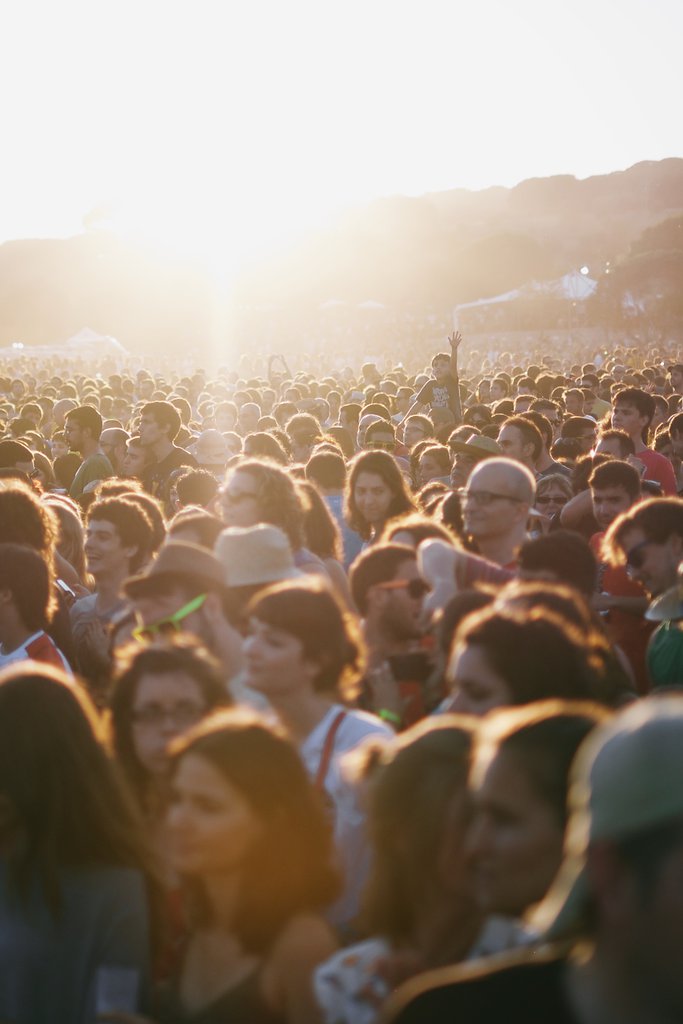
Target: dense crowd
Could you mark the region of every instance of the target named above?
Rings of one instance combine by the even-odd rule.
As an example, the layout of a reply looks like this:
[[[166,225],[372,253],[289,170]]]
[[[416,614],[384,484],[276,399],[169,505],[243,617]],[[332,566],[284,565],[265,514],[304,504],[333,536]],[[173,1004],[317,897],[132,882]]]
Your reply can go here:
[[[64,368],[58,359],[0,364],[0,1021],[7,1024],[140,1024],[356,1024],[499,1021],[660,1024],[683,1020],[683,708],[683,503],[683,366],[667,351],[622,348],[579,363],[576,352],[479,354],[454,331],[441,352],[413,351],[417,374],[387,357],[356,368],[290,371],[284,358],[270,359],[251,375]]]

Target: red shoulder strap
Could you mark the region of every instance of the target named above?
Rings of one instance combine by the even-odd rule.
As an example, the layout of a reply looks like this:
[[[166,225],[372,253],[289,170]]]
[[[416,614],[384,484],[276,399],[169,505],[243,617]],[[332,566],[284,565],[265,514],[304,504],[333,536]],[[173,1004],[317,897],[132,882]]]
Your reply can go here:
[[[43,632],[26,646],[26,651],[28,658],[56,666],[60,668],[64,667],[55,644],[47,634]]]
[[[328,773],[336,736],[339,729],[346,715],[346,711],[341,710],[335,717],[329,727],[326,735],[315,780],[315,785],[318,790],[322,790]]]

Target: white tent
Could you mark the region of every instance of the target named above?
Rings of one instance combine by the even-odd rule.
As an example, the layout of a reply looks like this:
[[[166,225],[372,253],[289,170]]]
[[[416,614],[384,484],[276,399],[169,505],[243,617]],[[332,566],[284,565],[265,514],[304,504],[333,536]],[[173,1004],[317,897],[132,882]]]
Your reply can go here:
[[[599,283],[578,271],[574,270],[553,281],[532,282],[520,288],[492,297],[461,304],[456,307],[454,311],[455,315],[464,310],[513,301],[519,298],[539,295],[554,296],[558,298],[573,301],[584,301],[594,294]]]
[[[594,294],[599,283],[579,271],[573,270],[556,281],[548,282],[545,286],[541,285],[541,289],[562,298],[578,301],[584,301]]]
[[[113,355],[126,355],[127,351],[121,343],[112,336],[100,334],[89,327],[85,327],[59,346],[66,354],[76,354],[80,352],[88,352]]]

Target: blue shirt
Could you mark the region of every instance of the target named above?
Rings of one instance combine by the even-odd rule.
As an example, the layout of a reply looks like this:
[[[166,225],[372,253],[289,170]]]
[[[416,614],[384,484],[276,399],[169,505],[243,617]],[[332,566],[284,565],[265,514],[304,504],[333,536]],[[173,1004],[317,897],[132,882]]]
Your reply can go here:
[[[96,1016],[98,968],[111,967],[128,968],[136,973],[138,993],[149,993],[149,927],[146,890],[142,873],[132,869],[115,867],[98,867],[64,870],[61,875],[62,910],[56,919],[46,903],[41,884],[33,884],[25,905],[9,882],[7,864],[0,858],[0,1021],[10,1021],[14,1024],[93,1024]]]

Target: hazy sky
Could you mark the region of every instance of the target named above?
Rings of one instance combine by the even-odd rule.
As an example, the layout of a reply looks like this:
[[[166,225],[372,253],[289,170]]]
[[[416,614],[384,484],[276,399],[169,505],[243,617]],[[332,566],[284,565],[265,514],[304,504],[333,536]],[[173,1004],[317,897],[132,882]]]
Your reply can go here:
[[[289,238],[347,204],[385,195],[514,183],[527,177],[569,172],[580,177],[627,167],[640,160],[683,155],[681,123],[683,0],[412,0],[348,0],[332,3],[325,0],[232,0],[37,2],[24,0],[3,16],[0,49],[2,152],[0,239],[68,235],[79,231],[83,215],[103,200],[113,202],[111,222],[122,231],[202,256],[224,269]]]

